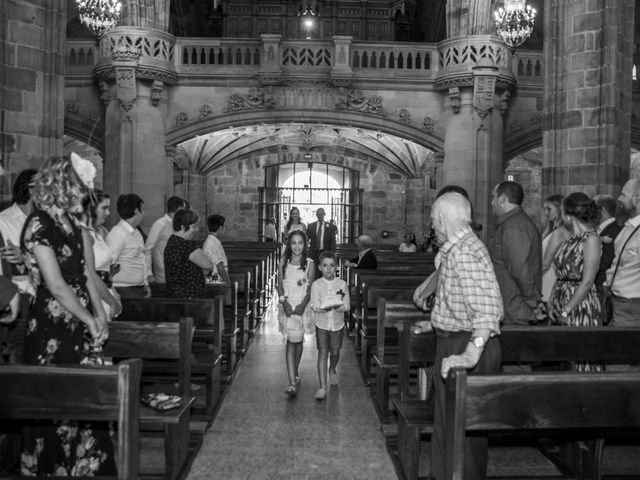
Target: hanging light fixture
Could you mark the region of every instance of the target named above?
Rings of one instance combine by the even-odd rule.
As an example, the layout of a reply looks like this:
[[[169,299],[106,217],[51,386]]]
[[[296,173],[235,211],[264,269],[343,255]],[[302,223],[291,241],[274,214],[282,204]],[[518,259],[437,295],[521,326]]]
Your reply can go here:
[[[80,21],[84,24],[97,35],[101,35],[115,27],[119,21],[122,5],[121,0],[76,0],[78,8]]]
[[[319,15],[319,5],[314,8],[309,4],[304,9],[301,4],[300,8],[299,6],[298,16],[301,17],[302,22],[302,26],[306,33],[306,38],[311,40],[311,32],[315,29],[316,23],[316,19]]]
[[[527,40],[533,31],[536,14],[536,10],[529,5],[525,5],[525,0],[504,0],[504,5],[494,12],[497,34],[504,43],[513,51],[519,46]]]

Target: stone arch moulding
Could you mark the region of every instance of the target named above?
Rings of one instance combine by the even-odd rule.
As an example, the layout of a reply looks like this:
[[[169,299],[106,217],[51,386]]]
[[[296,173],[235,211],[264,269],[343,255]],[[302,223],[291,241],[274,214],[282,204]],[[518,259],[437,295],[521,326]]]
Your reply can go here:
[[[105,128],[104,123],[101,118],[93,119],[78,113],[66,109],[64,119],[64,134],[81,141],[95,148],[104,156],[104,138]]]
[[[342,111],[334,113],[326,110],[310,110],[263,111],[235,112],[194,122],[169,130],[166,136],[167,147],[175,146],[196,136],[205,134],[231,127],[248,126],[258,124],[285,123],[290,122],[316,124],[329,124],[339,126],[357,127],[397,136],[416,143],[434,151],[442,151],[444,147],[443,139],[429,132],[401,122],[381,116],[367,115],[356,112],[348,112]]]
[[[542,130],[540,126],[535,126],[525,130],[521,131],[505,139],[504,152],[504,156],[505,166],[507,161],[534,148],[542,146]]]

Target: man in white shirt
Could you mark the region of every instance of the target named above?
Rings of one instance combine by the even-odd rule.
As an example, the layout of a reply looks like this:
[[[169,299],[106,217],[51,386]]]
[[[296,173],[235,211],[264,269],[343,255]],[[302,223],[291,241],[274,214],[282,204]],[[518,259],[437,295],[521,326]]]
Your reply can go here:
[[[8,208],[0,212],[0,235],[3,243],[0,247],[2,255],[2,262],[0,262],[0,275],[11,277],[21,293],[31,293],[32,289],[27,270],[24,264],[20,247],[20,236],[27,217],[33,211],[33,202],[31,198],[30,185],[37,172],[34,168],[21,171],[13,184],[13,204]]]
[[[207,226],[209,231],[209,235],[205,241],[202,249],[213,263],[213,269],[212,273],[214,276],[218,275],[219,279],[226,284],[231,284],[228,272],[228,263],[226,255],[220,239],[224,229],[225,217],[215,214],[207,217]]]
[[[625,327],[635,327],[640,326],[640,227],[640,179],[631,179],[624,186],[618,199],[618,203],[623,212],[630,216],[615,241],[615,256],[611,266],[607,271],[607,283],[610,287],[612,292],[613,316],[610,326]]]
[[[276,223],[276,219],[273,217],[271,217],[265,228],[265,234],[264,232],[265,242],[277,242],[277,235],[275,223]]]
[[[123,298],[148,298],[151,294],[148,282],[150,267],[146,261],[144,241],[137,227],[141,224],[144,214],[144,203],[140,197],[134,194],[120,195],[117,201],[117,210],[121,220],[112,228],[107,237],[106,241],[113,253],[115,264],[119,264],[120,268],[117,274],[113,276],[113,285]]]
[[[165,283],[164,256],[164,252],[168,239],[173,233],[173,217],[178,210],[186,208],[185,201],[181,198],[176,196],[172,196],[167,200],[166,209],[166,214],[154,222],[149,232],[145,245],[145,250],[147,265],[152,265],[153,280],[158,283]]]

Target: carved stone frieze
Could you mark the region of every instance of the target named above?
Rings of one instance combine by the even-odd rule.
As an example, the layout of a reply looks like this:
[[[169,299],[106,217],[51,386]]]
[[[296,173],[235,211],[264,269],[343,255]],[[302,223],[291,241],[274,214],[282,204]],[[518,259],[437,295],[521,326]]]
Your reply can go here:
[[[111,96],[110,87],[108,83],[104,80],[100,80],[98,84],[99,93],[99,97],[105,106],[108,106],[110,102],[112,97]]]
[[[188,121],[188,116],[186,112],[181,112],[177,115],[176,120],[176,127],[181,127],[185,125]]]
[[[200,109],[199,118],[200,120],[204,120],[212,116],[213,112],[210,105],[206,104],[203,104]]]
[[[369,97],[365,96],[362,91],[353,89],[348,92],[346,109],[359,111],[384,116],[388,116],[383,106],[383,101],[382,97],[377,95]]]
[[[158,80],[154,80],[151,86],[151,91],[150,95],[151,103],[156,106],[160,103],[162,91],[164,90],[164,83]]]
[[[411,122],[411,116],[409,111],[405,108],[401,108],[397,110],[398,119],[403,123],[410,124]]]
[[[507,113],[511,96],[511,92],[509,90],[505,90],[495,95],[495,101],[494,99],[495,106],[500,112],[503,116]]]
[[[459,87],[450,87],[449,90],[449,98],[452,110],[454,114],[459,114],[461,107],[461,93]]]
[[[474,84],[473,105],[478,115],[481,119],[485,119],[491,111],[494,106],[494,102],[496,78],[494,76],[486,75],[476,75]]]
[[[264,92],[263,88],[258,88],[254,89],[251,89],[245,96],[238,93],[233,93],[229,98],[227,105],[223,112],[228,112],[259,109],[264,108]]]
[[[125,111],[129,111],[133,106],[137,97],[137,91],[135,69],[127,67],[116,67],[116,81],[117,93],[116,95],[121,104],[121,108]]]

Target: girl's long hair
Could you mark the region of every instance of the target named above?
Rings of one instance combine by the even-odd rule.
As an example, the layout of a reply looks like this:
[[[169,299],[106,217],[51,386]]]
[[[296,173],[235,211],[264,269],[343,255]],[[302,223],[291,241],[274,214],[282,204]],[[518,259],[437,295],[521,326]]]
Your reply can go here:
[[[296,230],[290,233],[287,239],[286,244],[283,256],[283,278],[286,274],[286,265],[291,262],[292,253],[291,244],[291,240],[293,236],[298,235],[302,237],[303,241],[303,249],[301,255],[301,268],[304,272],[306,270],[307,246],[307,239],[306,234],[300,230]]]

